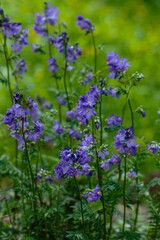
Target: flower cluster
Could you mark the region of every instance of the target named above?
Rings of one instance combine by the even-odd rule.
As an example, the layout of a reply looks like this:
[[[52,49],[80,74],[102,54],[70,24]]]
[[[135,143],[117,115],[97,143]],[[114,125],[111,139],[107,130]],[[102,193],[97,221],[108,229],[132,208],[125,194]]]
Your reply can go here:
[[[14,63],[16,63],[15,71],[11,73],[13,74],[11,75],[18,75],[16,74],[22,75],[27,71],[26,66],[26,64],[24,60],[23,59],[19,59],[21,60],[18,60]]]
[[[38,121],[37,118],[37,110],[38,108],[34,102],[32,98],[29,97],[25,103],[25,107],[16,102],[21,102],[22,95],[21,95],[17,92],[16,91],[13,97],[15,102],[9,109],[8,109],[4,118],[4,124],[8,125],[8,129],[12,131],[11,136],[15,138],[18,142],[18,149],[21,151],[25,141],[33,142],[37,142],[38,139],[42,136],[43,132],[43,124]],[[31,117],[33,125],[32,130],[30,127],[29,120]]]
[[[55,74],[58,69],[59,71],[59,68],[56,63],[56,59],[54,57],[49,59],[48,60],[49,71]]]
[[[87,199],[88,202],[91,202],[96,201],[102,197],[101,191],[99,186],[97,185],[93,190],[89,191],[82,196]]]
[[[54,131],[56,131],[56,133],[60,135],[60,134],[64,134],[65,133],[65,129],[64,129],[60,127],[61,123],[59,121],[55,121],[55,125],[53,127]]]
[[[63,149],[60,153],[60,157],[61,157],[59,165],[58,164],[55,168],[55,172],[57,176],[57,178],[61,179],[62,178],[66,178],[67,176],[72,177],[76,176],[76,177],[80,176],[80,174],[88,176],[90,176],[93,174],[93,170],[88,163],[89,162],[92,160],[90,156],[89,156],[87,152],[81,149],[77,150],[76,153],[74,153],[68,148],[63,148]]]
[[[28,34],[28,29],[26,29],[22,30],[22,26],[21,23],[12,22],[10,21],[10,17],[4,15],[3,9],[0,8],[0,13],[1,17],[0,22],[0,28],[5,36],[8,38],[10,38],[15,41],[14,42],[11,46],[13,52],[15,53],[20,52],[22,51],[22,47],[29,44],[29,41],[27,40]]]
[[[121,159],[117,154],[113,153],[112,152],[112,157],[111,158],[106,160],[106,161],[101,163],[101,169],[102,167],[105,171],[109,169],[110,167],[111,169],[111,165],[112,167],[115,163],[115,165],[119,165],[121,163]]]
[[[86,32],[90,31],[94,31],[94,29],[89,19],[84,19],[84,17],[80,15],[78,16],[77,17],[77,25],[82,29],[88,31]]]
[[[45,2],[44,1],[45,6],[44,10],[43,15],[39,14],[40,13],[35,13],[36,19],[35,17],[35,22],[33,28],[37,34],[41,35],[45,37],[48,37],[48,33],[47,24],[48,24],[52,26],[53,26],[57,23],[58,17],[56,16],[60,13],[57,7],[51,7],[51,4],[49,4]]]
[[[115,141],[114,142],[115,146],[114,146],[117,151],[122,154],[122,153],[126,155],[135,155],[136,151],[137,153],[137,147],[140,145],[136,145],[135,140],[136,142],[136,138],[133,135],[132,125],[131,127],[124,129],[118,131],[118,134],[115,138],[114,136]]]
[[[57,101],[61,106],[65,106],[67,102],[67,101],[59,96],[57,97]]]
[[[96,104],[99,99],[100,90],[96,87],[98,86],[93,85],[92,86],[89,90],[86,95],[84,95],[80,96],[80,100],[78,100],[78,106],[77,104],[76,109],[71,111],[67,112],[67,116],[70,116],[70,118],[75,118],[75,116],[80,123],[80,125],[86,126],[86,122],[88,124],[89,121],[91,117],[96,115],[96,113],[94,109],[95,104]]]
[[[148,143],[147,146],[147,150],[154,154],[157,152],[158,152],[159,148],[160,149],[156,142],[152,141],[150,145]]]
[[[127,71],[129,66],[131,66],[128,62],[127,64],[128,59],[126,58],[120,59],[119,55],[114,52],[112,52],[107,54],[107,64],[110,68],[108,69],[110,73],[109,76],[109,77],[113,79],[117,77],[120,77],[120,72],[122,72]]]
[[[69,134],[71,137],[72,138],[77,140],[81,140],[81,138],[80,133],[73,128],[71,128],[69,132]]]
[[[50,174],[51,173],[45,170],[41,167],[39,170],[39,172],[37,174],[37,179],[41,181],[42,180],[45,182],[52,182],[53,180],[52,181],[52,176],[48,174]]]
[[[120,126],[122,121],[122,118],[118,116],[117,116],[114,114],[112,114],[107,120],[106,122],[109,126],[109,128],[112,128],[113,125],[117,125]]]

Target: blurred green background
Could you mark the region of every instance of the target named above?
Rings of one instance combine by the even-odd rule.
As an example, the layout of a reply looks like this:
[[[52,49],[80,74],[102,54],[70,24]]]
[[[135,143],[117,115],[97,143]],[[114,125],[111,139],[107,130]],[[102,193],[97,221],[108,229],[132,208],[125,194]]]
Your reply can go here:
[[[138,86],[133,89],[131,96],[131,101],[134,110],[142,104],[147,113],[145,119],[135,113],[135,120],[136,136],[140,137],[144,136],[149,142],[152,140],[158,140],[159,135],[158,126],[154,123],[158,117],[157,112],[160,105],[160,79],[159,72],[160,50],[160,20],[159,16],[160,10],[160,0],[141,0],[137,1],[119,0],[112,1],[112,0],[99,1],[87,0],[54,0],[50,0],[51,6],[57,6],[60,12],[59,17],[59,21],[63,20],[67,25],[67,30],[68,34],[71,38],[71,43],[79,42],[82,49],[82,53],[77,64],[79,71],[84,61],[93,68],[93,53],[92,40],[90,35],[85,36],[83,31],[76,25],[76,19],[77,15],[82,15],[86,18],[89,18],[95,26],[95,30],[96,46],[105,43],[103,50],[98,52],[98,68],[106,67],[106,53],[113,51],[119,54],[121,58],[127,57],[132,66],[129,70],[129,74],[137,71],[144,74],[145,77]],[[55,85],[54,79],[50,78],[50,74],[48,70],[47,61],[47,55],[34,54],[31,48],[31,43],[40,43],[46,45],[46,40],[41,36],[36,35],[32,28],[34,23],[35,16],[35,12],[42,13],[44,5],[42,0],[34,0],[30,1],[18,0],[1,0],[1,6],[6,14],[10,16],[12,21],[18,22],[22,23],[23,28],[29,28],[29,37],[30,45],[26,46],[23,51],[22,56],[26,61],[28,70],[24,75],[23,79],[19,80],[20,86],[26,91],[28,96],[35,97],[38,93],[41,97],[45,97],[54,104],[55,100],[54,92],[50,91]],[[114,99],[110,97],[106,97],[103,106],[103,114],[106,119],[112,112],[120,116],[124,100],[124,96],[119,99]],[[0,99],[1,113],[4,114],[10,105],[10,100],[8,90],[4,85],[0,84]],[[3,127],[1,127],[0,141],[4,143],[6,150],[9,148],[8,137]],[[76,68],[71,74],[74,88],[80,89],[77,76]],[[126,125],[131,124],[129,110],[125,117]],[[117,80],[112,80],[113,83],[115,87]],[[108,74],[106,70],[105,74],[106,78]],[[13,139],[9,140],[14,143]],[[0,65],[4,65],[1,61]],[[57,52],[54,54],[57,56]]]

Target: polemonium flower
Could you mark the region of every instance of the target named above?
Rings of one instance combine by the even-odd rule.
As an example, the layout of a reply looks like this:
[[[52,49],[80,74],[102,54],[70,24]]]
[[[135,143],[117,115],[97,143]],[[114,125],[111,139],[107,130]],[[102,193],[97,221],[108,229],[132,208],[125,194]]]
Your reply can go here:
[[[112,85],[108,88],[108,92],[110,96],[120,98],[121,94],[122,93],[120,93],[118,88],[113,88],[111,87]]]
[[[154,154],[157,152],[158,152],[159,148],[156,142],[152,141],[151,144],[147,144],[147,150]]]
[[[57,97],[57,101],[60,105],[65,106],[67,102],[67,101],[59,96]]]
[[[109,126],[109,128],[112,128],[113,125],[117,125],[120,126],[122,121],[122,118],[118,116],[117,116],[114,114],[113,114],[106,120],[108,121],[106,121]]]
[[[71,137],[72,138],[77,140],[81,140],[81,137],[79,132],[77,130],[76,132],[74,128],[71,128],[69,132],[69,134]]]
[[[58,69],[59,71],[59,68],[57,64],[56,65],[56,60],[54,57],[47,60],[48,61],[49,71],[55,74]]]
[[[89,19],[84,19],[84,17],[80,15],[78,16],[77,17],[77,23],[76,24],[82,29],[88,31],[94,31],[94,29]]]
[[[99,186],[97,185],[93,190],[88,192],[83,195],[83,197],[87,199],[88,202],[91,202],[96,201],[102,197],[102,194]]]
[[[26,66],[26,64],[24,60],[23,59],[19,59],[21,60],[18,60],[14,63],[16,63],[15,71],[11,73],[13,74],[11,75],[16,75],[17,74],[22,75],[27,71]]]
[[[99,152],[98,155],[100,158],[105,159],[106,156],[110,154],[109,153],[107,148],[105,148]]]
[[[60,127],[61,123],[57,121],[55,121],[55,126],[54,124],[53,128],[56,132],[58,134],[64,134],[65,133],[65,129],[64,129]]]
[[[107,65],[111,68],[107,69],[110,71],[109,77],[113,79],[117,77],[121,78],[120,77],[120,72],[122,72],[127,71],[129,66],[132,66],[127,62],[128,60],[127,58],[121,59],[120,59],[119,55],[114,52],[112,52],[107,54]]]
[[[130,172],[128,175],[131,179],[137,178],[139,176],[134,172],[133,172],[132,168]]]

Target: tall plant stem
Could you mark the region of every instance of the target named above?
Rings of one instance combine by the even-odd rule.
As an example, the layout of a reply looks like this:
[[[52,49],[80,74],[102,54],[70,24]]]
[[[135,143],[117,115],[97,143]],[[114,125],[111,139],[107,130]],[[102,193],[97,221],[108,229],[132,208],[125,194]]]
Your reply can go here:
[[[112,221],[113,215],[110,215],[110,224],[109,229],[108,236],[107,240],[110,240],[110,238],[112,231]]]
[[[57,193],[57,199],[56,206],[57,204],[56,208],[57,206],[56,217],[56,238],[58,236],[59,228],[59,204],[60,192],[59,188],[61,183],[59,183]]]
[[[131,114],[131,118],[133,131],[134,131],[134,116],[131,104],[130,100],[128,98],[128,102]]]
[[[104,194],[103,190],[101,190],[102,194],[102,198],[101,198],[103,210],[103,216],[104,220],[103,231],[103,240],[106,240],[106,222],[105,207]],[[97,149],[95,149],[96,153],[96,161],[98,176],[98,182],[101,189],[102,186],[102,177],[101,170],[99,165],[99,161]],[[94,120],[92,116],[92,130],[93,142],[95,141],[94,128]]]
[[[74,177],[74,178],[77,189],[80,201],[81,207],[81,212],[82,220],[83,230],[85,234],[85,230],[84,219],[83,206],[83,204],[82,199],[80,193],[79,187],[75,176]]]
[[[123,200],[124,206],[123,221],[123,226],[122,231],[124,232],[125,231],[125,227],[126,215],[126,173],[127,169],[126,156],[124,158],[124,178],[123,193]]]
[[[65,60],[64,74],[63,81],[64,79],[64,86],[66,95],[67,101],[68,110],[70,110],[69,96],[68,93],[66,81],[67,65],[67,63]]]
[[[139,208],[139,204],[140,204],[139,200],[137,200],[136,205],[135,215],[134,224],[133,231],[136,231],[136,227],[138,218]],[[136,179],[136,184],[138,188],[138,180],[139,182],[138,176]],[[136,169],[137,167],[137,161],[136,163]]]
[[[9,61],[8,56],[7,41],[7,39],[5,35],[4,36],[4,41],[3,48],[6,62],[7,72],[7,79],[9,91],[11,99],[12,104],[13,104],[12,91],[11,89],[10,76]]]
[[[100,126],[100,147],[102,145],[103,141],[103,133],[102,120],[102,94],[100,94],[100,99],[99,108],[99,112]]]
[[[22,131],[23,137],[25,148],[26,156],[28,164],[31,177],[32,190],[33,194],[33,199],[34,197],[33,201],[34,211],[35,221],[37,229],[38,229],[37,215],[36,204],[35,193],[34,178],[32,170],[30,161],[29,156],[27,144],[24,133],[24,121],[22,121]],[[39,239],[39,231],[38,233],[37,231],[38,235],[36,234]]]
[[[94,34],[92,30],[91,32],[92,34],[93,45],[94,49],[94,74],[96,74],[97,70],[97,51],[96,47]],[[95,81],[95,85],[97,80],[96,76],[95,75],[94,79]]]

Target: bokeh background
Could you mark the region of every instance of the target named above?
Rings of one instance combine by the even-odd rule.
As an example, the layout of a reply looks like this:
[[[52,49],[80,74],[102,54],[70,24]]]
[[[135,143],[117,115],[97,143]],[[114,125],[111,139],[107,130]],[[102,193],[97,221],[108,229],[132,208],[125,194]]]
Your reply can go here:
[[[125,0],[100,0],[96,1],[90,0],[50,0],[51,6],[57,6],[60,12],[59,17],[59,21],[63,21],[67,26],[66,30],[71,38],[71,43],[79,42],[82,51],[82,55],[77,63],[77,67],[70,76],[73,83],[73,89],[80,89],[78,82],[78,72],[82,67],[84,61],[93,68],[93,53],[92,40],[90,35],[85,36],[83,31],[76,25],[76,19],[77,15],[82,15],[86,18],[89,18],[95,26],[95,37],[97,46],[103,43],[103,49],[98,51],[98,68],[106,67],[106,53],[113,51],[119,54],[121,58],[127,57],[132,66],[129,70],[129,74],[137,71],[144,74],[145,77],[138,86],[133,89],[131,96],[131,101],[134,110],[142,104],[146,112],[146,117],[144,118],[135,113],[135,124],[136,134],[140,139],[143,135],[148,142],[152,140],[158,140],[159,136],[158,125],[155,124],[158,117],[157,112],[160,105],[160,21],[159,15],[160,11],[160,0],[154,0],[151,1],[147,0],[131,1]],[[47,55],[34,54],[31,48],[31,43],[40,43],[45,45],[45,39],[41,36],[36,35],[32,28],[34,23],[35,16],[35,12],[42,13],[44,4],[42,0],[34,0],[30,1],[18,0],[1,0],[1,6],[5,12],[11,17],[12,21],[21,22],[24,28],[29,28],[29,37],[30,45],[24,47],[22,55],[26,62],[28,70],[19,82],[22,89],[35,99],[36,93],[45,98],[53,104],[55,101],[55,94],[52,90],[55,85],[53,78],[50,77],[50,73],[48,72],[47,59]],[[124,102],[124,98],[116,99],[111,99],[110,97],[105,100],[103,108],[103,113],[106,118],[113,113],[121,115],[121,110]],[[1,114],[4,114],[10,105],[10,100],[8,90],[5,85],[0,84],[0,104]],[[2,125],[0,128],[0,141],[5,144],[0,146],[1,151],[6,152],[10,149],[8,137]],[[125,117],[126,125],[130,124],[129,110]],[[113,80],[109,82],[117,87],[117,80]],[[104,75],[107,77],[108,73],[107,70]],[[6,70],[2,65],[2,70]],[[14,143],[13,138],[10,142]],[[63,31],[66,29],[60,29]],[[3,61],[0,64],[3,65]]]

